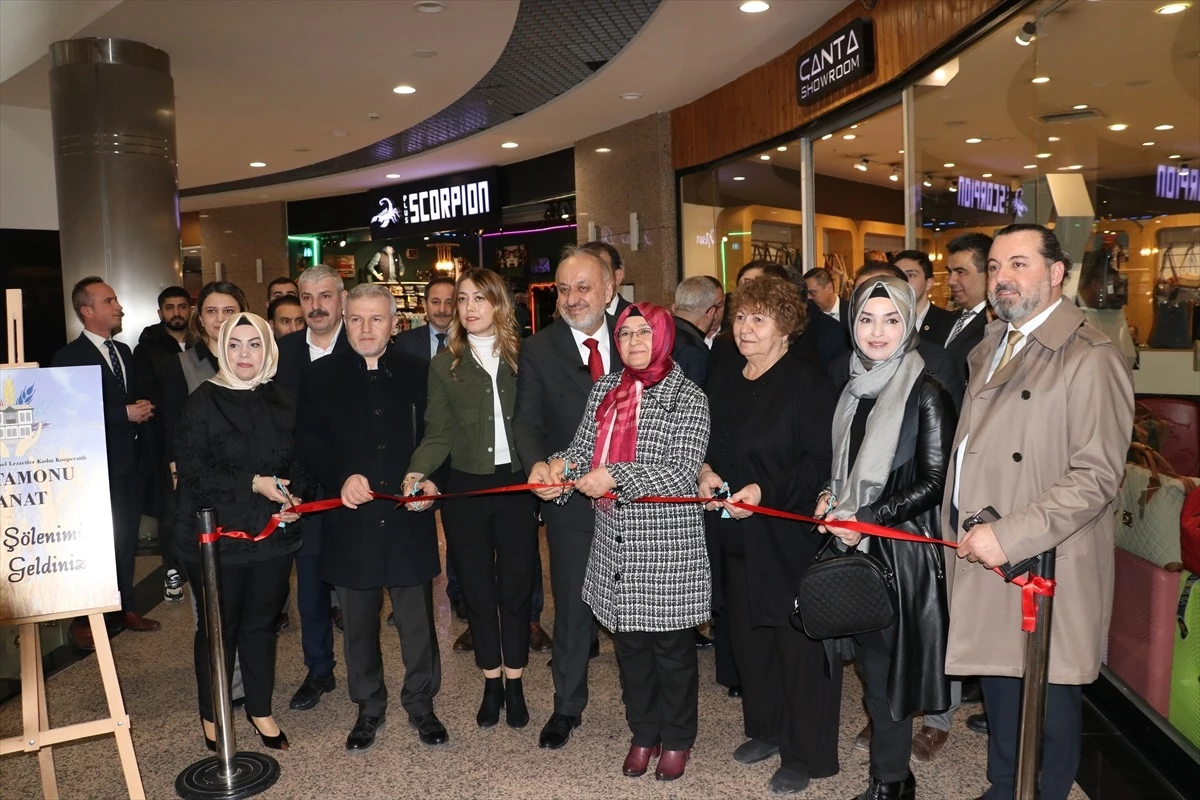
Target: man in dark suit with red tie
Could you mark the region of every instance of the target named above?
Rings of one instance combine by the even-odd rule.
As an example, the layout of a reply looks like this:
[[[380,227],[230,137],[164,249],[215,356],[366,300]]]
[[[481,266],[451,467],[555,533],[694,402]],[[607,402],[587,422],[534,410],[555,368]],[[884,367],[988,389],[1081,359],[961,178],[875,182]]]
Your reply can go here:
[[[613,339],[616,320],[605,312],[616,288],[612,271],[593,251],[572,247],[567,250],[556,271],[558,320],[523,342],[520,355],[514,421],[515,442],[522,464],[531,465],[529,482],[544,484],[562,483],[563,475],[553,475],[547,463],[548,455],[569,445],[579,425],[593,384],[599,377],[622,367]],[[581,722],[581,714],[587,703],[587,668],[595,624],[590,608],[583,601],[582,588],[595,527],[591,502],[577,493],[562,505],[547,501],[541,508],[547,527],[552,588],[556,609],[553,640],[554,713],[541,732],[539,746],[553,750],[564,746]],[[549,501],[561,494],[559,488],[538,491],[539,498]]]
[[[91,276],[79,281],[72,290],[72,305],[84,328],[83,333],[56,353],[50,362],[53,367],[100,366],[117,581],[121,599],[122,612],[107,615],[106,622],[110,630],[122,628],[139,632],[160,630],[160,622],[140,616],[133,609],[133,586],[134,562],[147,478],[144,453],[154,408],[148,399],[135,399],[134,359],[130,347],[111,338],[121,330],[123,311],[113,289],[101,277]],[[79,618],[72,623],[70,631],[76,644],[83,649],[94,649],[92,632],[85,619]]]

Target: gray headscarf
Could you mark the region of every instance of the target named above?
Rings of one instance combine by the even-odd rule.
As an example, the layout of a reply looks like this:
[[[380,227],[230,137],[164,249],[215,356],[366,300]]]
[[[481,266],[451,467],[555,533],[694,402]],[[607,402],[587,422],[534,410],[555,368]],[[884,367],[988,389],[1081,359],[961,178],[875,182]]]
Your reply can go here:
[[[831,486],[839,506],[829,516],[836,519],[847,518],[879,498],[893,466],[909,393],[926,364],[916,350],[920,335],[915,331],[916,299],[912,287],[905,281],[890,275],[880,275],[867,280],[854,291],[851,304],[851,332],[855,351],[850,360],[850,380],[840,396],[833,420],[833,472]],[[873,362],[864,355],[855,331],[857,317],[868,300],[880,290],[887,295],[899,313],[906,332],[897,349],[883,362]],[[877,400],[867,419],[864,437],[851,471],[849,467],[850,430],[857,411],[859,400],[864,398]]]

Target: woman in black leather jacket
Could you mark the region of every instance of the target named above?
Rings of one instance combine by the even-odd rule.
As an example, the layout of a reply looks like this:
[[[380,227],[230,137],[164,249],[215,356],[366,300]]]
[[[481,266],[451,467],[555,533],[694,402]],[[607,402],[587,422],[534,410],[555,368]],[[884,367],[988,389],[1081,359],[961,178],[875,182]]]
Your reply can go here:
[[[840,397],[833,424],[833,477],[829,488],[818,498],[817,515],[829,510],[829,518],[876,523],[940,541],[939,512],[957,419],[953,401],[937,380],[928,375],[916,347],[920,337],[915,330],[915,295],[908,283],[888,275],[869,278],[855,290],[852,304],[855,353],[850,365],[850,380]],[[862,798],[913,800],[916,782],[909,769],[913,713],[943,709],[951,703],[944,668],[948,623],[943,546],[873,538],[864,543],[858,533],[830,524],[820,529],[834,535],[847,547],[860,547],[879,560],[893,574],[898,602],[896,620],[889,628],[853,638],[854,650],[864,677],[866,703],[871,721],[870,785]]]

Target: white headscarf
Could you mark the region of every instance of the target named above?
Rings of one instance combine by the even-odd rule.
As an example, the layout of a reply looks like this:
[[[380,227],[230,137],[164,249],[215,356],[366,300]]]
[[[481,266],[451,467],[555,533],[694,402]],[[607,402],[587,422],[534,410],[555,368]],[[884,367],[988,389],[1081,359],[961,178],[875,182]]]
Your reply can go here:
[[[246,311],[231,316],[223,323],[219,333],[216,353],[219,364],[218,373],[208,381],[217,385],[234,390],[252,390],[263,384],[272,380],[277,370],[278,356],[278,348],[269,324],[260,316]],[[260,371],[254,378],[243,380],[234,373],[228,352],[228,344],[235,328],[247,322],[257,332],[263,343],[263,362]]]

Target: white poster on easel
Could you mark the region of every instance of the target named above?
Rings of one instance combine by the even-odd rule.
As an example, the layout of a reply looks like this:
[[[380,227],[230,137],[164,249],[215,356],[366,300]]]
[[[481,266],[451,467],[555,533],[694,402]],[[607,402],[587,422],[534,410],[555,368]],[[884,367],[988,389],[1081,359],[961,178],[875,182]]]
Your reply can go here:
[[[58,618],[78,612],[116,610],[121,606],[116,579],[113,532],[108,478],[100,366],[53,368],[0,368],[0,623]]]

